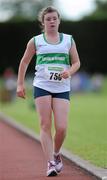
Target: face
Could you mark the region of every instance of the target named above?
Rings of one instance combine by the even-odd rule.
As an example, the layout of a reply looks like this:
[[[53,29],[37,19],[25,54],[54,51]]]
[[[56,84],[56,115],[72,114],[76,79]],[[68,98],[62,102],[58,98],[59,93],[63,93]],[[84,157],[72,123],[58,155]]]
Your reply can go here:
[[[59,26],[60,22],[60,18],[59,20],[57,12],[50,12],[52,13],[47,13],[44,17],[44,22],[43,23],[45,32],[46,31],[54,31],[52,30],[57,31],[58,31]]]

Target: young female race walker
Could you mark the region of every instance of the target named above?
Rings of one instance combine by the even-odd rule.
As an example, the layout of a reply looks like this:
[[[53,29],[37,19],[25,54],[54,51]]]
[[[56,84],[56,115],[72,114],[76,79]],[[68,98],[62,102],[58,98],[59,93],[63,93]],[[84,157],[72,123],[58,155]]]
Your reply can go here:
[[[60,16],[58,12],[55,8],[51,7],[47,7],[40,12],[39,19],[41,23],[44,32],[36,36],[29,40],[24,54],[22,58],[19,66],[17,86],[17,96],[23,98],[26,96],[25,92],[25,88],[24,81],[27,68],[31,60],[36,52],[36,71],[33,83],[34,89],[34,97],[35,101],[36,109],[39,115],[40,123],[40,135],[42,147],[47,161],[47,176],[54,176],[58,174],[62,170],[63,164],[61,158],[60,150],[64,141],[66,135],[68,114],[69,110],[69,103],[70,81],[70,77],[79,69],[80,65],[79,55],[78,54],[75,43],[72,36],[67,34],[61,33],[58,32],[60,21]],[[53,114],[55,133],[54,138],[51,131],[52,123],[52,114]]]

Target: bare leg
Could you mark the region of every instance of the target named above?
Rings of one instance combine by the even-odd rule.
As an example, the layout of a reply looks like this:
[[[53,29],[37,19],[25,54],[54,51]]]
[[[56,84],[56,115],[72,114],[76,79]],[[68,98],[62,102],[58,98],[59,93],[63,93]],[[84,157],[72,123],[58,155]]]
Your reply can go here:
[[[51,120],[52,113],[51,100],[52,102],[51,96],[44,96],[37,98],[35,101],[37,110],[39,115],[40,121],[40,132],[41,142],[44,153],[47,160],[48,161],[52,161],[53,159],[53,144],[51,132],[52,118]]]
[[[64,141],[66,135],[67,123],[68,116],[69,106],[69,101],[64,99],[57,98],[53,98],[53,104],[52,102],[53,107],[54,119],[55,127],[56,131],[54,139],[54,152],[57,153],[59,152],[62,145]]]

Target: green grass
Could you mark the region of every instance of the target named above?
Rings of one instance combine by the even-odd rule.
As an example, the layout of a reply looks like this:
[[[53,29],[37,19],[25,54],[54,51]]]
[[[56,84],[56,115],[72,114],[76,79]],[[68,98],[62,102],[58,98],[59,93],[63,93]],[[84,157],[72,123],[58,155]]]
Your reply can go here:
[[[65,147],[81,157],[85,159],[90,161],[93,164],[103,167],[107,167],[107,120],[107,113],[106,106],[107,108],[106,96],[102,96],[99,94],[95,95],[91,94],[88,94],[84,95],[80,95],[72,97],[71,104],[71,109],[69,119],[68,134],[65,143]]]
[[[33,105],[27,98],[27,100],[17,99],[16,101],[12,103],[0,104],[0,108],[2,112],[3,112],[7,115],[8,115],[13,118],[18,122],[19,122],[29,128],[38,133],[39,133],[39,125],[37,113],[35,113]]]
[[[68,127],[67,137],[66,138],[63,147],[69,150],[75,154],[95,165],[100,167],[107,168],[107,108],[106,110],[107,104],[107,96],[106,91],[107,85],[105,82],[102,92],[98,93],[74,94],[71,98],[70,109]],[[17,98],[15,102],[7,104],[0,103],[0,110],[17,121],[28,127],[34,131],[38,133],[39,133],[39,123],[38,116],[34,109],[33,103],[33,99],[29,99],[32,97],[28,94],[28,99],[24,100]]]

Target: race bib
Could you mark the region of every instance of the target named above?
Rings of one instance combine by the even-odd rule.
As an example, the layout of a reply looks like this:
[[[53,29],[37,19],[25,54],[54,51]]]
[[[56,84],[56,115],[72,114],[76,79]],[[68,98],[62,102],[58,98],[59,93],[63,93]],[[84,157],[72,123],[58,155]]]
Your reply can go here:
[[[45,68],[45,76],[48,81],[58,82],[62,82],[63,80],[64,79],[60,77],[62,76],[60,75],[63,70],[64,72],[64,68],[60,66],[58,66],[46,65]]]

